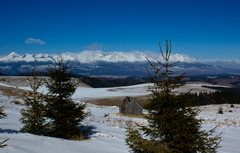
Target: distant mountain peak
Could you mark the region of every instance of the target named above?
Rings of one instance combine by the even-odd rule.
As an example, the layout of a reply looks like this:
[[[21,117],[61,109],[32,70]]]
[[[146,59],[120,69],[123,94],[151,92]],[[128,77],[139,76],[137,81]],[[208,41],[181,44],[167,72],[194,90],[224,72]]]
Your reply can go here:
[[[127,52],[120,52],[116,51],[110,52],[106,52],[99,50],[95,51],[91,50],[84,50],[84,51],[77,53],[66,52],[61,54],[65,62],[69,60],[70,67],[75,68],[75,73],[84,75],[95,76],[103,75],[130,76],[146,76],[147,74],[146,70],[150,67],[146,57],[153,63],[160,61],[164,61],[160,53],[144,52],[137,51]],[[223,61],[219,60],[215,61],[213,60],[211,64],[210,61],[198,60],[194,58],[184,54],[171,54],[169,62],[174,62],[181,61],[177,66],[173,68],[175,74],[179,74],[186,71],[188,75],[225,74],[225,73],[232,74],[240,74],[240,71],[236,70],[233,70],[233,66],[240,67],[240,63],[238,60],[234,61]],[[6,74],[12,74],[32,72],[33,63],[36,58],[37,64],[37,69],[40,71],[45,72],[48,66],[54,63],[58,58],[58,54],[46,54],[42,53],[36,54],[28,54],[20,55],[14,52],[4,57],[0,58],[0,73],[2,72]],[[228,65],[231,69],[225,69],[215,65],[225,66]]]
[[[20,56],[20,55],[14,52],[12,52],[8,55],[7,56],[11,57],[9,56],[13,57],[17,57]]]
[[[10,62],[14,61],[15,58],[20,57],[20,55],[14,52],[11,52],[10,54],[1,58],[0,57],[0,61],[6,62]]]
[[[147,62],[146,56],[151,62],[163,61],[163,59],[160,53],[154,53],[149,51],[143,52],[138,51],[136,50],[129,52],[118,51],[106,52],[99,50],[85,50],[78,53],[72,53],[70,52],[62,53],[62,58],[63,56],[64,61],[68,61],[77,63],[82,64],[96,64],[99,62],[103,62],[111,64],[112,63],[124,62],[133,63],[137,62],[140,63]],[[20,55],[14,52],[13,52],[8,55],[3,57],[0,57],[0,64],[3,63],[10,63],[25,62],[29,63],[30,62],[34,62],[34,58],[38,62],[48,62],[52,63],[58,60],[58,55],[56,54],[38,53],[40,54],[29,54],[27,53],[23,55]],[[220,66],[224,68],[236,69],[240,69],[240,61],[238,60],[199,60],[184,54],[171,54],[169,62],[176,62],[178,61],[190,64],[196,63],[201,64],[215,65]]]
[[[118,51],[110,52],[106,52],[98,50],[97,51],[89,50],[84,50],[84,51],[77,53],[72,53],[68,52],[66,53],[62,53],[62,57],[66,60],[74,61],[82,63],[92,63],[101,61],[104,62],[132,62],[130,63],[137,62],[147,62],[146,57],[147,57],[150,61],[155,62],[163,60],[160,54],[153,53],[147,52],[149,53],[143,53],[139,51],[125,52],[116,52]],[[13,52],[8,55],[4,57],[0,58],[0,61],[5,62],[16,62],[20,61],[33,62],[34,58],[38,61],[44,62],[45,61],[49,61],[53,62],[58,59],[56,54],[42,54],[44,53],[36,54],[32,54],[18,55],[17,53]],[[183,54],[172,54],[170,60],[170,61],[174,62],[179,61],[188,63],[199,62],[199,61],[193,58]]]

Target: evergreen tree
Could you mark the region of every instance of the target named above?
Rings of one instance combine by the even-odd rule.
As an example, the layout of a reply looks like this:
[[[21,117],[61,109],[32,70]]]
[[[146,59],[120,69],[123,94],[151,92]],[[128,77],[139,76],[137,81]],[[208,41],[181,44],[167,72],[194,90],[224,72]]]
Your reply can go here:
[[[25,104],[27,105],[27,109],[22,109],[21,112],[22,116],[20,120],[24,125],[22,129],[21,127],[21,131],[39,135],[46,135],[47,130],[46,129],[47,125],[45,116],[46,116],[45,106],[44,103],[43,98],[43,94],[38,92],[38,90],[41,85],[42,80],[37,78],[36,75],[35,71],[36,71],[35,67],[36,60],[34,63],[34,67],[32,75],[32,79],[33,81],[30,85],[30,86],[32,90],[25,93],[24,98]]]
[[[4,107],[2,105],[0,108],[0,119],[7,116],[6,113],[2,112],[4,111]],[[5,142],[9,140],[9,138],[7,139],[2,142],[0,142],[0,148],[2,148],[8,145],[3,143],[5,143]],[[2,129],[1,127],[0,130]]]
[[[81,128],[81,122],[88,114],[83,111],[86,106],[85,104],[74,103],[71,98],[76,89],[76,83],[73,82],[71,78],[73,71],[74,70],[70,71],[70,67],[68,66],[68,62],[64,63],[63,59],[60,54],[58,59],[55,63],[55,67],[49,67],[48,70],[49,76],[49,80],[45,82],[49,92],[46,98],[47,106],[47,116],[50,120],[50,135],[56,137],[64,138],[66,139],[70,139],[74,137],[83,135]]]
[[[4,106],[0,106],[0,118],[6,117],[7,116],[5,112],[4,114]]]
[[[176,66],[178,62],[170,64],[168,62],[171,52],[171,40],[169,46],[166,39],[166,53],[165,56],[161,49],[160,42],[159,44],[161,53],[165,63],[159,62],[155,65],[148,60],[155,75],[153,76],[148,70],[150,82],[154,83],[155,89],[148,89],[153,93],[149,97],[149,103],[145,107],[149,112],[147,117],[149,124],[148,126],[139,126],[135,129],[129,126],[128,126],[127,130],[128,134],[127,135],[126,142],[131,150],[135,152],[153,153],[162,152],[178,152],[185,153],[208,152],[215,152],[220,142],[220,134],[216,136],[211,136],[214,132],[215,128],[207,132],[208,131],[201,130],[201,124],[202,120],[195,117],[199,114],[199,109],[192,107],[193,99],[187,98],[190,92],[177,95],[173,92],[173,89],[183,85],[182,79],[185,77],[185,73],[175,77],[169,77],[174,73],[168,69],[175,66]],[[165,71],[161,72],[163,68]]]

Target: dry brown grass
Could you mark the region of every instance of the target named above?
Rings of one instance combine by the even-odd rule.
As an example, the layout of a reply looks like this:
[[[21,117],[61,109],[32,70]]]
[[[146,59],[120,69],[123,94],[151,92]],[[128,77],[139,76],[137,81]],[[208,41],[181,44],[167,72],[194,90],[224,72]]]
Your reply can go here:
[[[85,140],[86,140],[88,139],[82,136],[79,136],[75,135],[71,137],[70,140],[80,141]]]
[[[119,113],[115,113],[116,115],[121,116],[129,117],[134,118],[144,118],[148,115],[145,114],[141,115],[130,115]]]
[[[25,87],[30,85],[31,82],[32,84],[32,77],[30,76],[0,76],[0,82],[10,85],[15,86],[21,86]],[[72,79],[77,82],[79,83],[75,84],[79,87],[89,87],[89,86],[83,83],[77,79],[75,78]],[[37,76],[38,79],[42,79],[44,83],[44,79],[48,80],[48,77],[41,76]],[[1,80],[3,79],[7,80],[5,81]]]
[[[113,88],[111,89],[106,90],[108,91],[114,91],[125,90],[127,88]],[[130,88],[129,87],[129,89],[130,89]]]
[[[32,77],[22,76],[0,76],[1,79],[5,79],[7,81],[0,81],[0,82],[5,83],[9,85],[16,86],[29,86],[30,82],[31,81],[27,81],[29,80],[27,79]]]
[[[80,100],[82,101],[93,104],[98,105],[113,106],[119,106],[119,104],[123,101],[126,96],[118,96],[120,97],[115,97],[99,98],[84,98]],[[144,106],[147,102],[148,97],[147,96],[147,95],[143,96],[134,96],[134,97],[140,104]]]
[[[13,96],[17,98],[22,99],[24,96],[24,92],[26,91],[18,88],[9,87],[1,86],[0,85],[0,90],[2,95],[10,97],[11,96]]]

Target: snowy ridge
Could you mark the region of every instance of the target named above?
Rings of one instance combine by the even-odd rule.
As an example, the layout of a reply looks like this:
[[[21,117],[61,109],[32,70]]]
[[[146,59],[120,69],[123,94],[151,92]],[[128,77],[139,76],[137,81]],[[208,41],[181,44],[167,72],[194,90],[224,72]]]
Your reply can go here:
[[[72,53],[68,52],[66,53],[62,53],[62,57],[66,60],[74,61],[82,63],[91,63],[100,61],[107,62],[147,62],[146,57],[151,61],[163,60],[161,56],[161,54],[157,54],[148,52],[149,53],[143,53],[138,51],[126,52],[116,52],[118,51],[112,52],[104,52],[99,50],[95,51],[91,50],[84,50],[84,51],[77,53]],[[38,62],[53,62],[57,60],[57,54],[41,54],[43,53],[37,54],[30,54],[20,55],[14,52],[13,52],[8,55],[4,57],[0,58],[0,62],[6,62],[4,63],[11,62],[17,62],[21,61],[28,62],[33,62],[35,57]],[[199,62],[199,60],[195,59],[184,54],[172,54],[170,60],[172,62],[180,61],[181,62],[192,63]]]
[[[77,74],[87,75],[90,76],[95,75],[100,76],[98,75],[132,76],[146,76],[147,74],[146,69],[149,69],[149,64],[146,58],[148,58],[153,64],[159,61],[164,62],[161,53],[158,54],[150,52],[142,52],[138,51],[126,52],[106,52],[99,50],[94,51],[92,50],[84,50],[84,51],[77,53],[66,52],[61,54],[65,62],[69,60],[69,66],[76,68],[74,72]],[[210,75],[229,74],[233,74],[240,75],[240,60],[199,60],[184,54],[171,54],[169,62],[175,62],[180,61],[174,70],[174,74],[180,74],[186,72],[190,75]],[[57,54],[45,54],[41,53],[37,54],[28,54],[20,55],[14,52],[13,52],[8,55],[4,57],[0,58],[0,72],[5,74],[9,74],[26,73],[32,72],[34,59],[36,59],[37,63],[37,69],[40,71],[45,72],[47,67],[59,59]]]
[[[213,65],[217,65],[225,68],[238,69],[239,69],[240,65],[240,60],[237,59],[233,60],[225,60],[213,59],[211,60],[201,60],[202,63]]]

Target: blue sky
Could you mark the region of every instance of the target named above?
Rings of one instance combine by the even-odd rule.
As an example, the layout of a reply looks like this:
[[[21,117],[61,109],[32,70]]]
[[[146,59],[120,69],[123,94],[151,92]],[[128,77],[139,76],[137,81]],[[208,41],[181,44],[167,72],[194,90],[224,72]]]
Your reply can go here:
[[[240,0],[145,0],[62,0],[0,0],[0,55],[6,55],[14,51],[19,54],[32,53],[47,53],[80,52],[87,49],[100,49],[104,51],[122,51],[127,52],[137,50],[142,52],[149,51],[159,53],[158,42],[162,43],[163,48],[166,39],[172,40],[172,54],[185,54],[193,57],[197,59],[240,59]]]

